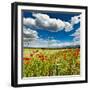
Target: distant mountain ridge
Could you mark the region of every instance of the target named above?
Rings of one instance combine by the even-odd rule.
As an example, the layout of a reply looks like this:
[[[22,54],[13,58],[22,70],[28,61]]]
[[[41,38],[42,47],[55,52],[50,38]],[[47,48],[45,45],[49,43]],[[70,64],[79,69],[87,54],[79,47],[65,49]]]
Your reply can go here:
[[[29,47],[23,47],[26,48],[80,48],[80,45],[70,45],[72,46],[68,46],[56,47],[58,46],[54,47],[56,46],[52,47],[33,47],[27,46]]]

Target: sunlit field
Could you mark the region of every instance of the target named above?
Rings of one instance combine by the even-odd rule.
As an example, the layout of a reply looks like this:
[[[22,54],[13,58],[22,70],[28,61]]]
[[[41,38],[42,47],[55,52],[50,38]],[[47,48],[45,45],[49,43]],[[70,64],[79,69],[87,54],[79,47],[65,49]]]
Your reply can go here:
[[[43,49],[29,48],[24,48],[23,51],[23,77],[33,77],[48,76],[57,76],[72,75],[80,75],[80,48],[64,49],[58,49],[60,48],[54,49],[47,49],[41,48]]]

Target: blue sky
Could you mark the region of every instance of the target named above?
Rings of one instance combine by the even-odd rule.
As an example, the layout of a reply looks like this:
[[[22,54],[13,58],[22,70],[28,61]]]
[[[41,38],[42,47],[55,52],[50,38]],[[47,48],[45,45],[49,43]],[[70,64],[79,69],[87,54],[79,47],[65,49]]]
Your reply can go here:
[[[47,41],[49,37],[53,42],[53,40],[55,41],[56,39],[56,42],[53,43],[57,43],[54,45],[58,45],[57,44],[61,46],[61,45],[66,44],[68,43],[68,46],[70,42],[70,44],[71,46],[73,42],[78,43],[74,41],[75,37],[77,42],[78,41],[79,43],[80,39],[80,17],[81,13],[77,13],[65,12],[38,12],[38,13],[30,11],[23,11],[22,16],[24,20],[23,21],[23,27],[25,28],[26,32],[24,33],[25,35],[25,40],[27,39],[28,42],[31,42],[30,45],[32,42],[32,40],[28,38],[32,38],[30,37],[27,38],[27,34],[26,36],[27,32],[29,36],[30,34],[31,36],[31,31],[35,31],[36,36],[38,37],[36,41],[36,39],[34,39],[34,45],[36,42],[37,48],[39,44],[37,46],[37,43],[43,43],[44,40]],[[40,39],[41,41],[41,42],[39,41]],[[33,36],[35,36],[34,34]],[[43,47],[43,44],[42,45]]]

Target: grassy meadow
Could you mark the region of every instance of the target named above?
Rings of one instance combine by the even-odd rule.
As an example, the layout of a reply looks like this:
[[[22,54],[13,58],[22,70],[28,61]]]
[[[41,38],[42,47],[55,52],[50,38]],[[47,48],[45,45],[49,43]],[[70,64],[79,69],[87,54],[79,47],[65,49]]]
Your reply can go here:
[[[40,48],[36,49],[38,48],[24,48],[23,51],[23,77],[33,77],[48,76],[57,76],[72,75],[80,75],[80,48],[60,49],[61,48],[54,49],[42,48],[38,49]]]

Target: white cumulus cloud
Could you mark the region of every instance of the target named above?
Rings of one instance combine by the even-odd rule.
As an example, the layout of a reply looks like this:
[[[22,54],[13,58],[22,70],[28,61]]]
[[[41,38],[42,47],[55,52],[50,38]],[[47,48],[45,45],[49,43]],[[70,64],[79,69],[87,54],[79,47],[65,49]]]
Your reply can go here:
[[[81,19],[81,15],[77,15],[79,16],[75,16],[71,18],[71,23],[72,25],[77,24],[79,23]]]
[[[65,31],[68,32],[72,30],[73,28],[72,24],[68,22],[65,22]]]
[[[80,21],[80,14],[79,16],[75,16],[71,18],[70,22],[67,22],[60,19],[52,18],[48,15],[46,14],[38,13],[34,13],[31,15],[35,18],[24,18],[23,20],[23,24],[30,27],[30,28],[34,29],[38,28],[36,29],[42,29],[47,30],[53,32],[57,32],[61,30],[65,30],[67,32],[71,31],[72,29],[73,31],[73,25],[79,23]]]
[[[32,18],[23,18],[23,24],[26,25],[30,25],[35,26],[35,20]]]
[[[74,33],[69,36],[73,36],[74,37],[73,40],[75,42],[79,44],[80,44],[80,28],[78,28]]]
[[[47,14],[35,13],[33,15],[35,18],[36,24],[38,27],[46,29],[53,32],[56,32],[61,30],[64,29],[65,25],[63,21],[59,19],[54,18],[50,18]]]
[[[32,29],[23,27],[23,32],[24,40],[26,41],[30,40],[34,40],[38,38],[39,38],[38,35],[37,31],[33,30]]]

